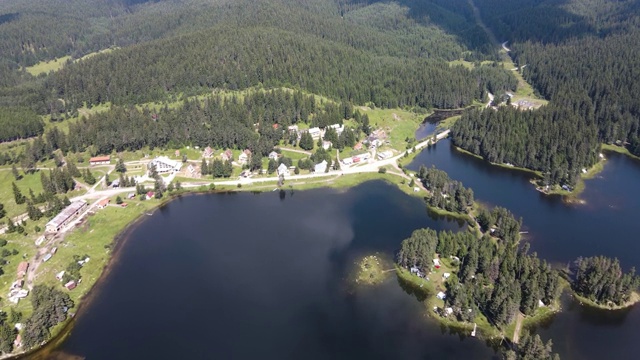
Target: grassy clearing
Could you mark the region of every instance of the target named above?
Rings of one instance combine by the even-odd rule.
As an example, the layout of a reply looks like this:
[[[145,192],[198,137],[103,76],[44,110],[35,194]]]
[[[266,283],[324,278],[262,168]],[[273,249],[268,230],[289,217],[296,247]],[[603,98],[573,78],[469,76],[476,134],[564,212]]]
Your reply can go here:
[[[33,190],[36,195],[43,191],[40,179],[40,170],[32,174],[23,174],[21,170],[20,172],[23,176],[21,180],[16,181],[11,171],[9,170],[2,170],[0,173],[0,188],[3,189],[0,193],[0,203],[4,204],[7,215],[13,217],[21,214],[26,211],[26,204],[16,205],[11,183],[14,181],[24,196],[29,196],[29,187]]]
[[[356,279],[356,282],[360,284],[375,285],[384,281],[389,273],[385,268],[390,268],[394,270],[390,265],[385,263],[385,262],[379,255],[369,255],[361,259],[358,263]]]
[[[37,76],[43,73],[47,74],[52,71],[57,71],[61,69],[71,58],[69,55],[51,60],[46,61],[42,61],[32,66],[26,67],[25,70],[33,76]],[[79,59],[73,60],[73,62],[81,61],[92,57],[98,54],[111,52],[116,49],[104,49],[96,52],[90,53],[84,56]]]
[[[405,149],[407,145],[406,138],[415,139],[415,132],[424,119],[426,115],[400,109],[381,109],[377,108],[375,109],[365,110],[362,112],[367,114],[370,120],[370,124],[374,129],[381,128],[389,135],[390,146],[399,150]]]
[[[444,130],[451,129],[456,122],[461,118],[461,114],[456,116],[450,117],[443,120],[439,122],[436,129],[439,130]]]
[[[71,56],[66,56],[58,58],[52,60],[46,61],[42,61],[32,66],[26,67],[26,71],[32,75],[37,76],[43,73],[47,74],[52,71],[57,71],[62,68],[67,61],[71,60]]]
[[[640,157],[635,155],[631,154],[628,149],[624,147],[611,144],[602,144],[602,147],[601,147],[603,151],[610,151],[615,152],[626,155],[634,159],[640,160]]]

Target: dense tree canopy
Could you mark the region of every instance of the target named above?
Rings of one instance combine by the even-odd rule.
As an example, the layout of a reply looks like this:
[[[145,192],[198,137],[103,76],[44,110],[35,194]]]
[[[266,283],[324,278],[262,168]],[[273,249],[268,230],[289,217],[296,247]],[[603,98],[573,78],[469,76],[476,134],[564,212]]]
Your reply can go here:
[[[632,292],[637,291],[640,286],[640,277],[635,274],[635,268],[632,268],[629,273],[623,273],[618,260],[600,256],[586,258],[578,258],[573,266],[575,275],[572,286],[577,293],[599,304],[608,305],[611,303],[617,305],[622,305],[629,301]]]
[[[491,162],[501,164],[508,164],[540,171],[546,173],[547,182],[553,184],[561,183],[574,184],[582,169],[591,167],[598,159],[599,145],[597,129],[587,111],[581,115],[553,104],[533,111],[523,111],[505,105],[497,110],[489,109],[466,111],[452,129],[452,140],[456,146],[479,155]]]
[[[40,135],[44,132],[44,124],[40,117],[34,112],[26,108],[12,108],[0,107],[0,142],[1,142],[32,137]]]

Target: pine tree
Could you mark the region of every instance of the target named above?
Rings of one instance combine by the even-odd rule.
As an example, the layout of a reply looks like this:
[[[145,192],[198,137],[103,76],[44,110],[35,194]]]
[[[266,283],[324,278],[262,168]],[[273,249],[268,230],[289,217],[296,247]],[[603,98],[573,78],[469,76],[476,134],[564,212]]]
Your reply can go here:
[[[40,219],[43,215],[41,211],[30,201],[27,201],[27,212],[28,216],[31,220],[36,221]]]
[[[14,163],[12,166],[12,173],[16,181],[17,181],[23,178],[22,177],[19,173],[17,168],[16,167]]]
[[[22,194],[20,190],[15,183],[16,182],[12,182],[13,191],[15,203],[19,205],[22,204],[24,204],[26,200],[26,197]]]
[[[122,158],[119,158],[117,162],[115,167],[115,171],[121,173],[125,173],[127,170],[126,166]]]

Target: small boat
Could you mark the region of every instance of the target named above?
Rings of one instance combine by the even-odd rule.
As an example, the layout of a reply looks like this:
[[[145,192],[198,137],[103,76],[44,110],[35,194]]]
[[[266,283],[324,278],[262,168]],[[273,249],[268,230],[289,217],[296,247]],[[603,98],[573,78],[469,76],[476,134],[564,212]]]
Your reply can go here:
[[[476,331],[477,325],[478,324],[474,323],[474,328],[472,332],[471,331],[471,336],[474,337],[476,336]]]

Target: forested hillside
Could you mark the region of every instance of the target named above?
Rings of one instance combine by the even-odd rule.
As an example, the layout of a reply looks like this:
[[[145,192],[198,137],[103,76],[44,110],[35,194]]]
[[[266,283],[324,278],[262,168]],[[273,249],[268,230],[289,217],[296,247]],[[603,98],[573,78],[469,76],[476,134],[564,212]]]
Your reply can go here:
[[[545,185],[556,184],[574,184],[583,168],[590,168],[598,159],[599,145],[596,126],[590,121],[589,113],[578,113],[553,104],[534,111],[522,111],[510,106],[492,109],[466,111],[452,129],[452,139],[455,145],[480,156],[489,161],[500,164],[510,164],[543,172]]]
[[[568,114],[564,121],[573,124],[578,117],[587,123],[597,125],[597,141],[625,145],[632,153],[640,154],[640,101],[636,95],[640,89],[637,80],[640,76],[640,33],[638,29],[640,22],[640,6],[636,0],[609,1],[601,0],[572,0],[564,2],[529,0],[515,2],[506,0],[477,0],[476,4],[480,9],[484,21],[501,40],[510,42],[511,54],[519,65],[528,65],[522,70],[524,78],[530,82],[539,93]],[[509,152],[508,144],[498,141],[491,146],[494,152]],[[530,164],[526,161],[515,164],[523,167]],[[532,137],[524,137],[528,141],[540,141]],[[537,146],[546,145],[543,139]],[[559,132],[549,136],[560,136]]]

